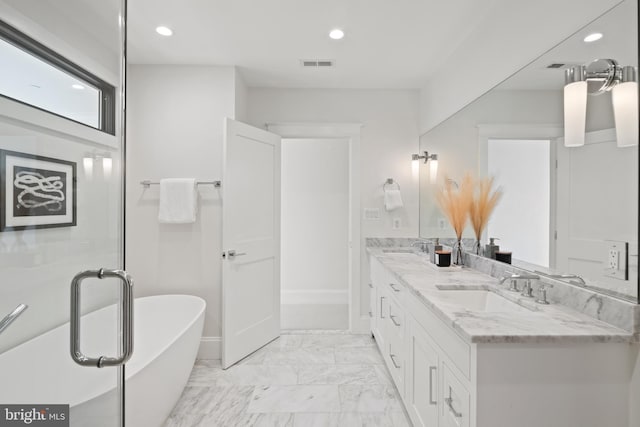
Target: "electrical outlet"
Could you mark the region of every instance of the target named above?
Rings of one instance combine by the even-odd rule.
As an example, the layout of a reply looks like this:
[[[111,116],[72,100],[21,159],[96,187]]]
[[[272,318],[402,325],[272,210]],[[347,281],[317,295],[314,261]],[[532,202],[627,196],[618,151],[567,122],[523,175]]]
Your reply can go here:
[[[376,208],[364,208],[364,219],[367,220],[379,220],[380,218],[380,209]]]
[[[438,226],[440,230],[444,230],[446,226],[446,220],[443,218],[439,218],[438,221]]]
[[[395,229],[400,229],[402,224],[401,219],[397,217],[395,218],[393,218],[393,223],[392,228]]]
[[[609,240],[604,242],[604,261],[603,265],[604,269],[604,275],[607,277],[623,280],[629,280],[629,243],[622,241],[615,241]]]
[[[613,248],[610,248],[608,252],[608,268],[614,270],[618,270],[619,260],[619,251]]]

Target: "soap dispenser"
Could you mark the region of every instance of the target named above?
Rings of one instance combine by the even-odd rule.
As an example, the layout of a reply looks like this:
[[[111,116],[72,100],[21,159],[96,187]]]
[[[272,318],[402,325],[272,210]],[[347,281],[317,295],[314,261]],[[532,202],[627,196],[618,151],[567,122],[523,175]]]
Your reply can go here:
[[[436,238],[435,241],[433,249],[431,255],[431,262],[435,264],[437,261],[436,256],[436,252],[439,251],[443,250],[442,244],[441,246],[439,243],[439,238]]]
[[[495,244],[494,240],[500,240],[497,238],[490,238],[490,240],[489,244],[485,245],[485,256],[488,258],[495,259],[496,257],[495,255],[498,250],[499,252],[499,245]]]

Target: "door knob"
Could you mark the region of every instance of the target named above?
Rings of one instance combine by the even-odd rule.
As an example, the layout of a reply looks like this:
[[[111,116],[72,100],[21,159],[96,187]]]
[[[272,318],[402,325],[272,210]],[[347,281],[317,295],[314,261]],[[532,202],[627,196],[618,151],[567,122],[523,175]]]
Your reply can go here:
[[[237,256],[242,256],[247,254],[245,253],[238,253],[234,250],[228,250],[225,254],[223,251],[223,258],[227,258],[230,260],[234,259]]]

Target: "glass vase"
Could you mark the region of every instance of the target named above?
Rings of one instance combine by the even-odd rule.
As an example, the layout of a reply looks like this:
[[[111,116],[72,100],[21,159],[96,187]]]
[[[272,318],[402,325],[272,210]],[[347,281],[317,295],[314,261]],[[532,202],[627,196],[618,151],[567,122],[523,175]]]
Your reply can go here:
[[[473,250],[477,256],[483,256],[483,252],[481,243],[479,239],[477,240],[476,240],[473,247]]]
[[[463,256],[463,248],[464,250],[461,240],[459,238],[455,244],[454,243],[452,256],[453,264],[461,266],[464,265]]]

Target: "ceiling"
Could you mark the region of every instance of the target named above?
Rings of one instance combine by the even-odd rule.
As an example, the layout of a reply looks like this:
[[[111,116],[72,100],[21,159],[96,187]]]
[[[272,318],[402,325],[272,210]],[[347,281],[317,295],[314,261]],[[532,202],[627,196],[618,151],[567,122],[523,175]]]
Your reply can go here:
[[[483,17],[489,15],[497,0],[190,0],[177,1],[161,0],[129,0],[128,24],[128,60],[134,64],[207,64],[237,66],[248,86],[255,87],[322,88],[419,88],[433,71],[464,41]],[[335,61],[335,68],[307,69],[301,67],[301,59],[329,59]],[[330,40],[328,32],[337,26],[347,33],[342,41]],[[173,28],[174,35],[168,38],[159,36],[154,30],[159,24]]]
[[[499,90],[561,90],[564,85],[564,70],[573,65],[585,65],[598,58],[609,58],[614,59],[622,65],[638,65],[637,22],[637,0],[627,0],[586,26],[535,60],[498,86]],[[603,33],[603,38],[590,44],[583,41],[585,36],[595,32]],[[567,64],[559,69],[548,69],[547,66],[553,63]]]

